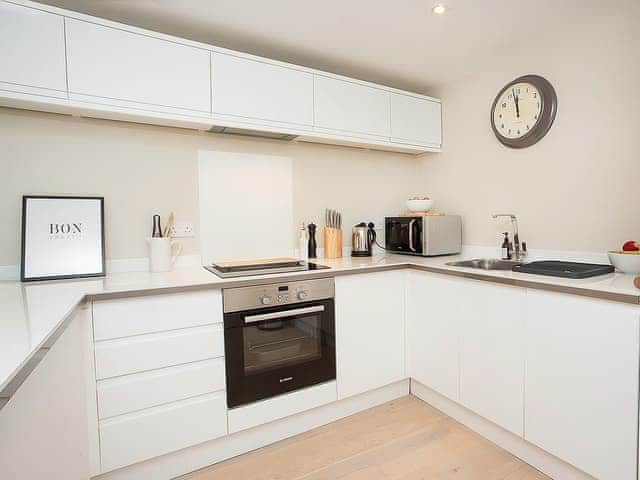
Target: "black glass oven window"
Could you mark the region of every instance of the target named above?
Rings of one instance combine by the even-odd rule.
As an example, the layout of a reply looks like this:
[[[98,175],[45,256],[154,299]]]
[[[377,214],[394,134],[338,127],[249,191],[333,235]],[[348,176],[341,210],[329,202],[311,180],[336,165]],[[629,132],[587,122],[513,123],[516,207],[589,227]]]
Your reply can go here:
[[[316,360],[322,356],[321,318],[319,314],[310,314],[296,317],[264,321],[243,328],[244,344],[244,367],[245,375],[254,375],[265,371]]]

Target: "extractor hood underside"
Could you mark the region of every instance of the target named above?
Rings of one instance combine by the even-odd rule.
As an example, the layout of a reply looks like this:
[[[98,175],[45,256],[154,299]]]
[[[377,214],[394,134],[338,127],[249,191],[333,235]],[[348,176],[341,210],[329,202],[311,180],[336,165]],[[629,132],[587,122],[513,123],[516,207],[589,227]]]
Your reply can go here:
[[[279,133],[275,132],[256,130],[227,127],[215,126],[209,129],[210,132],[250,137],[267,139],[289,141],[297,137],[297,135]]]

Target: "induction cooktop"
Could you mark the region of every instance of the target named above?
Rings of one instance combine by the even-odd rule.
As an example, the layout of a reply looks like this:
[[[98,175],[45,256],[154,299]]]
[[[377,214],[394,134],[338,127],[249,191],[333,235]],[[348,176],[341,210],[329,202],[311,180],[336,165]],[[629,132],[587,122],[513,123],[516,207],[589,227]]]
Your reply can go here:
[[[209,271],[222,278],[228,278],[263,275],[318,270],[329,269],[330,267],[311,262],[289,258],[277,258],[273,259],[266,259],[246,260],[214,263],[210,266],[203,267]]]

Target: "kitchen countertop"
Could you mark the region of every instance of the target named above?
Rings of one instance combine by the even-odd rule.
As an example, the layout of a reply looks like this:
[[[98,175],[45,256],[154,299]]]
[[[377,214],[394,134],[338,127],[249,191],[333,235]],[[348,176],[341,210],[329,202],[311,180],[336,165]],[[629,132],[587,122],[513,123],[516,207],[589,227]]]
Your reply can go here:
[[[76,311],[85,301],[202,288],[222,288],[325,277],[407,268],[451,275],[503,284],[561,292],[633,304],[640,304],[640,290],[633,285],[634,275],[616,273],[580,280],[541,276],[507,271],[489,271],[447,266],[447,262],[472,258],[468,255],[425,258],[392,254],[384,254],[366,258],[320,259],[316,262],[328,266],[332,269],[288,273],[263,276],[222,279],[200,267],[180,269],[165,273],[134,272],[111,274],[103,278],[32,283],[0,282],[0,409],[4,405],[62,332]]]

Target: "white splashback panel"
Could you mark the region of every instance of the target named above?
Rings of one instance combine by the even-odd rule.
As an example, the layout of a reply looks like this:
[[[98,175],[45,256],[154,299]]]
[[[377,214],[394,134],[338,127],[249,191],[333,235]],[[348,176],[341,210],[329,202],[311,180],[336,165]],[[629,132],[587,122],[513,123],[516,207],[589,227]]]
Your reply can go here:
[[[294,253],[292,162],[291,158],[281,156],[201,150],[199,154],[199,199],[201,251],[203,264],[207,265],[214,261],[290,256]]]

